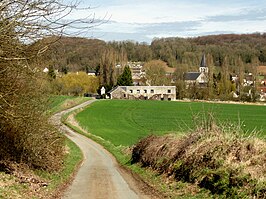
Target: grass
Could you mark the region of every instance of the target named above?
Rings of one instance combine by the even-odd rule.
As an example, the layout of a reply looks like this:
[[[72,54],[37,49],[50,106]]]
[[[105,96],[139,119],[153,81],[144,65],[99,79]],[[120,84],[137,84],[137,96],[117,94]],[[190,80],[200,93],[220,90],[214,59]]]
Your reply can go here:
[[[90,100],[90,98],[83,97],[69,96],[53,95],[55,96],[51,96],[50,100],[49,109],[49,113],[52,114],[56,113],[69,108],[73,107],[86,101]]]
[[[222,122],[239,123],[240,119],[244,132],[250,132],[256,129],[262,132],[262,135],[266,136],[266,106],[245,105],[237,104],[219,104],[196,102],[173,102],[151,101],[138,101],[116,100],[107,100],[93,103],[90,107],[77,114],[76,117],[82,127],[97,136],[99,136],[117,146],[121,145],[128,146],[135,144],[140,139],[150,134],[160,135],[173,132],[186,132],[194,127],[194,116],[203,111],[214,113],[217,119]]]
[[[80,163],[81,162],[83,157],[82,153],[75,143],[68,139],[66,139],[66,144],[68,153],[67,154],[64,160],[64,165],[62,170],[58,173],[50,173],[43,171],[36,171],[36,174],[41,177],[49,181],[49,187],[48,185],[49,190],[53,191],[61,185],[65,183],[69,180],[70,177],[74,172],[77,167],[78,163]]]

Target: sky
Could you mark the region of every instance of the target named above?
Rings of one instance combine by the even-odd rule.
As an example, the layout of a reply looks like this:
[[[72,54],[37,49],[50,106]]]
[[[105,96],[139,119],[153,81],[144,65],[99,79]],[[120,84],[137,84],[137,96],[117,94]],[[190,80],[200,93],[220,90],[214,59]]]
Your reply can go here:
[[[266,32],[266,0],[178,0],[85,0],[81,1],[80,6],[90,7],[90,10],[80,10],[71,14],[69,17],[72,19],[83,18],[89,16],[93,16],[96,21],[100,20],[101,24],[97,24],[81,35],[90,38],[95,38],[107,41],[116,41],[129,40],[150,43],[154,38],[171,37],[194,37],[208,35],[234,33],[238,34],[253,33],[257,32],[262,33]]]

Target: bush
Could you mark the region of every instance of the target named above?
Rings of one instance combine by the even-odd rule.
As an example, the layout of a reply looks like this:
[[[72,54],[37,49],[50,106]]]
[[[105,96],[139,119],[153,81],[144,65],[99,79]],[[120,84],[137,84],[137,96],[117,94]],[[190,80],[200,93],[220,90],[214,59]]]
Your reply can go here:
[[[64,152],[63,143],[63,138],[48,122],[48,116],[45,115],[47,101],[46,87],[43,87],[43,81],[35,74],[31,74],[28,68],[24,68],[17,64],[17,67],[7,67],[5,71],[0,74],[1,80],[0,93],[6,93],[5,97],[0,99],[1,104],[0,115],[0,161],[14,161],[18,163],[25,163],[32,167],[48,170],[56,170],[60,169]]]

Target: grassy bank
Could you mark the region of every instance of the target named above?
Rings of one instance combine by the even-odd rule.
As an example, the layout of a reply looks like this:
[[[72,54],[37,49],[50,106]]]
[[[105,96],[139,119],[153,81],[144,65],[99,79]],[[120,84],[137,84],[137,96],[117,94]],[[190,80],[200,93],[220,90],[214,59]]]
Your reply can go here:
[[[242,137],[238,128],[228,131],[224,126],[220,127],[212,124],[212,128],[200,128],[186,135],[180,136],[181,135],[150,136],[141,140],[133,149],[132,156],[132,163],[137,163],[143,167],[152,168],[157,174],[166,178],[165,182],[176,192],[177,197],[187,197],[186,192],[192,192],[194,197],[201,198],[204,192],[205,197],[224,198],[266,198],[266,142],[255,137]]]
[[[26,198],[24,199],[41,198],[50,198],[55,197],[56,199],[60,195],[60,191],[68,182],[75,171],[78,165],[82,159],[82,154],[79,148],[70,140],[66,139],[66,150],[68,151],[64,159],[62,170],[57,173],[49,173],[45,171],[37,170],[30,170],[26,167],[23,168],[21,165],[18,165],[16,169],[13,173],[4,172],[0,172],[0,198],[9,199]]]
[[[86,101],[90,100],[90,98],[82,97],[71,96],[67,96],[55,95],[56,96],[51,96],[49,100],[49,113],[52,114],[58,112],[59,112],[66,109],[71,108]]]

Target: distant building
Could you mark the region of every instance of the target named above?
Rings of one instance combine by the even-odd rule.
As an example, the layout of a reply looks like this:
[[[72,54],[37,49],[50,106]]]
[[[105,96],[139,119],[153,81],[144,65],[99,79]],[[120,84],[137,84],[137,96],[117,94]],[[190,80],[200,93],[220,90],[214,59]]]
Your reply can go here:
[[[187,85],[187,86],[192,85],[196,85],[200,87],[206,87],[208,82],[208,79],[205,73],[195,72],[188,72],[184,74],[184,79]]]
[[[49,71],[49,69],[47,67],[43,69],[44,74],[45,73],[48,73]]]
[[[145,71],[143,67],[143,64],[140,62],[128,62],[127,64],[129,67],[131,71],[133,83],[133,85],[137,86],[138,85],[145,85],[146,81],[146,75]]]
[[[266,95],[265,97],[266,93],[266,66],[258,66],[257,69],[258,76],[256,77],[257,81],[257,90],[262,93],[260,94],[264,96],[263,97],[266,101]]]
[[[96,71],[94,70],[88,70],[88,73],[86,73],[90,76],[96,76]]]
[[[199,72],[190,72],[184,73],[184,80],[186,83],[187,87],[189,87],[191,85],[196,85],[200,87],[207,87],[208,79],[208,67],[207,67],[205,54],[203,54],[199,68]]]
[[[246,86],[254,86],[255,84],[255,78],[252,73],[249,73],[245,75],[243,80],[243,84],[244,88]]]
[[[176,99],[176,87],[174,86],[118,86],[108,92],[110,96],[110,99],[132,99],[151,100],[166,100],[170,101]]]

